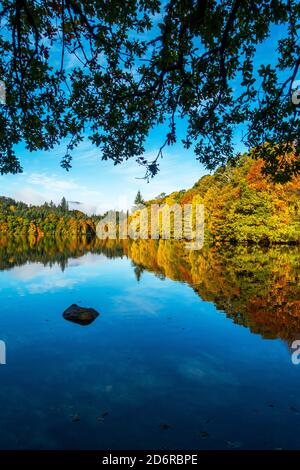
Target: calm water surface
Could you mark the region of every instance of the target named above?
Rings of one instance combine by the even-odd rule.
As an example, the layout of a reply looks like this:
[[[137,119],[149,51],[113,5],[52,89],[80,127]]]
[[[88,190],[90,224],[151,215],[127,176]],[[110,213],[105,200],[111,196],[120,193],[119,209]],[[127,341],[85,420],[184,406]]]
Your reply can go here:
[[[0,366],[0,398],[2,404],[0,414],[0,448],[5,449],[210,449],[253,448],[257,449],[300,448],[300,367],[292,364],[289,346],[300,330],[299,291],[299,253],[297,248],[270,250],[235,250],[228,254],[211,251],[200,254],[178,252],[179,248],[168,242],[155,243],[145,242],[130,247],[90,250],[63,255],[52,249],[51,254],[34,249],[14,255],[5,247],[1,252],[0,288],[1,292],[0,337],[7,344],[7,364]],[[101,315],[90,325],[84,326],[67,321],[61,315],[72,303],[96,309]]]

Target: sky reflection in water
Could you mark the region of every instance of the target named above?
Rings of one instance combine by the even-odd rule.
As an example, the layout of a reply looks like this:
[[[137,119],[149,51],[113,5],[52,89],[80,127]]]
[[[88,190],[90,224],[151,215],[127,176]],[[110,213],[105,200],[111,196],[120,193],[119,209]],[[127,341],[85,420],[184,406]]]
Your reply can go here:
[[[25,263],[26,257],[18,267],[13,259],[11,270],[4,259],[0,279],[1,302],[0,323],[0,338],[7,343],[7,365],[0,366],[1,427],[0,448],[5,449],[88,449],[121,449],[154,448],[158,449],[265,448],[300,448],[298,433],[300,419],[300,367],[291,363],[289,344],[298,331],[297,302],[299,298],[299,255],[296,249],[284,250],[266,253],[237,252],[229,257],[216,253],[177,255],[169,241],[160,246],[126,248],[127,257],[113,257],[113,252],[87,253],[80,257],[70,257],[62,272],[60,264],[44,265],[39,261]],[[82,326],[65,320],[61,314],[73,303],[95,309],[101,314],[90,325]],[[258,253],[261,260],[260,270],[257,261]]]

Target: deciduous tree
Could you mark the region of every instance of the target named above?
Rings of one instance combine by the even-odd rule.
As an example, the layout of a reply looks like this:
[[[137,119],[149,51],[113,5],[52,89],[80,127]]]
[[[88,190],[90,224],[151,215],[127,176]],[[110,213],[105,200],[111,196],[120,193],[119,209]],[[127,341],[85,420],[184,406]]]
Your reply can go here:
[[[98,148],[102,158],[118,164],[130,158],[145,166],[147,177],[157,174],[160,157],[165,147],[174,144],[178,138],[178,120],[183,120],[188,128],[182,141],[185,148],[193,147],[197,158],[211,169],[234,158],[233,134],[238,126],[244,126],[244,144],[265,160],[265,170],[282,182],[299,173],[299,113],[291,98],[294,80],[299,78],[300,50],[298,39],[300,11],[299,2],[294,0],[228,0],[224,1],[206,0],[81,0],[3,0],[0,12],[0,77],[6,84],[6,104],[0,108],[0,173],[21,172],[21,165],[14,148],[22,140],[30,151],[52,149],[56,144],[67,141],[62,166],[68,170],[71,166],[72,151],[86,135]],[[144,157],[145,143],[150,131],[160,125],[162,140],[155,159],[149,161]],[[260,65],[255,53],[278,25],[279,33],[275,34],[270,51]],[[291,159],[291,150],[296,157]]]

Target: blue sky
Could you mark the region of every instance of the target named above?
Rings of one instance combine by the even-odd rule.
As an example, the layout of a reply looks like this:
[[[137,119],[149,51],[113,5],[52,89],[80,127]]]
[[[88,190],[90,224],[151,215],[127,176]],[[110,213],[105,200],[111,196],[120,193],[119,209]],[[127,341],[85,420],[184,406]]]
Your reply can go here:
[[[133,160],[115,167],[111,161],[101,161],[101,152],[86,140],[73,153],[74,157],[72,169],[68,172],[60,167],[60,161],[65,152],[66,144],[62,144],[50,152],[40,152],[30,153],[23,149],[18,150],[24,171],[21,175],[0,175],[1,194],[12,197],[17,200],[21,200],[29,204],[40,204],[47,201],[59,202],[64,195],[68,201],[77,201],[82,203],[82,209],[90,213],[101,213],[108,209],[126,209],[132,206],[136,193],[140,189],[144,198],[149,199],[163,192],[169,193],[173,191],[191,187],[201,176],[207,172],[196,159],[192,151],[184,151],[180,145],[171,147],[165,152],[165,156],[160,164],[161,172],[148,183],[142,178],[146,171]],[[153,142],[157,139],[152,139],[152,145],[144,155],[152,160],[156,155],[158,147]]]
[[[66,152],[67,142],[62,142],[60,146],[49,152],[28,152],[23,145],[18,145],[17,152],[24,170],[22,174],[0,176],[1,189],[0,194],[12,197],[17,200],[21,200],[29,204],[41,204],[45,201],[53,200],[56,204],[64,197],[69,201],[77,201],[81,203],[81,209],[88,213],[102,213],[109,209],[127,209],[132,207],[136,193],[140,189],[144,198],[149,200],[162,192],[169,193],[173,191],[190,188],[202,175],[209,173],[196,159],[192,149],[187,152],[180,143],[180,138],[183,137],[184,123],[178,125],[179,136],[178,143],[166,149],[163,160],[160,161],[160,173],[148,183],[142,179],[145,169],[137,164],[134,159],[121,165],[114,166],[112,162],[101,160],[101,151],[93,146],[87,139],[79,147],[73,151],[73,167],[68,173],[60,167],[60,161]],[[278,40],[284,32],[283,27],[272,27],[272,32],[269,39],[258,49],[256,56],[256,66],[265,63],[273,63],[276,56],[275,49]],[[148,140],[145,156],[148,160],[152,160],[157,154],[158,149],[165,139],[165,132],[160,127],[152,130]],[[235,134],[235,152],[246,150],[241,143],[242,129],[238,129]],[[233,83],[234,88],[238,89],[239,83]]]

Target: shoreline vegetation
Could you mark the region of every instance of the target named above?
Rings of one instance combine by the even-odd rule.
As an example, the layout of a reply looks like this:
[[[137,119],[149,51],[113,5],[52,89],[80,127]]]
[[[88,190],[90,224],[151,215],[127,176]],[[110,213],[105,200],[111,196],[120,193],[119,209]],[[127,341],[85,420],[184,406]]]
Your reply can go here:
[[[181,205],[190,204],[194,207],[198,204],[203,204],[205,209],[205,243],[209,245],[230,244],[252,245],[300,244],[300,179],[295,177],[292,181],[284,184],[274,182],[262,172],[264,161],[253,159],[247,155],[241,155],[225,167],[220,167],[214,174],[203,176],[191,189],[174,192],[168,195],[163,194],[143,204],[150,209],[151,204]],[[58,207],[51,202],[38,206],[29,206],[24,203],[2,196],[0,200],[0,237],[5,245],[5,239],[12,238],[26,243],[33,247],[39,243],[41,239],[48,240],[51,246],[51,239],[56,240],[56,244],[70,243],[74,246],[78,243],[87,243],[96,236],[96,225],[105,216],[89,216],[78,210],[69,210],[65,197]],[[139,213],[138,209],[129,216],[129,220],[133,220]]]

